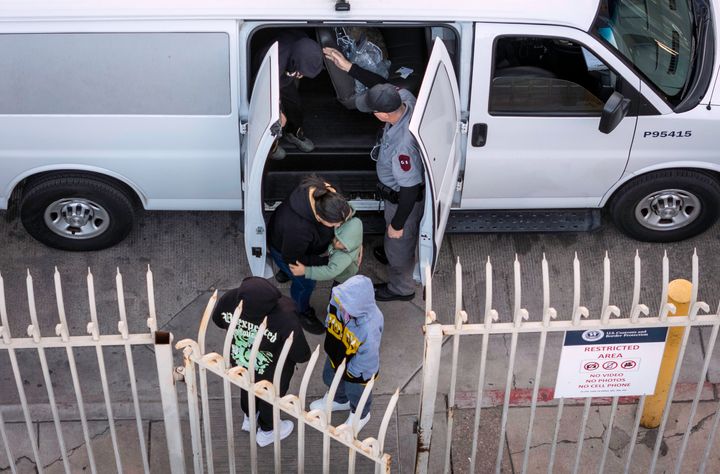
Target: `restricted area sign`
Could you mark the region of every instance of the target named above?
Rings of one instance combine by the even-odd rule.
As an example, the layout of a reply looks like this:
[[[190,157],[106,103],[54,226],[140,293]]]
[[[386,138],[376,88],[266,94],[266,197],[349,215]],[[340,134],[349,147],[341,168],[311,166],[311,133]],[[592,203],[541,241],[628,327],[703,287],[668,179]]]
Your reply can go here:
[[[668,328],[624,328],[622,329],[594,329],[582,331],[566,331],[562,350],[555,390],[555,398],[567,398],[640,395],[653,394],[663,354]]]

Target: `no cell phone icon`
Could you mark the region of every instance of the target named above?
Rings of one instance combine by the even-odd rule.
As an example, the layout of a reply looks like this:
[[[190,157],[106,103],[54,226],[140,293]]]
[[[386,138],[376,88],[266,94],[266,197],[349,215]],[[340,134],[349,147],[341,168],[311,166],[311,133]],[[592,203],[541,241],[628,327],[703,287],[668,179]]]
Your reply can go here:
[[[604,363],[603,363],[602,367],[606,370],[613,370],[618,367],[618,363],[614,361],[608,361]]]
[[[621,366],[624,369],[631,369],[635,368],[637,364],[635,361],[631,360],[627,360],[622,363]]]

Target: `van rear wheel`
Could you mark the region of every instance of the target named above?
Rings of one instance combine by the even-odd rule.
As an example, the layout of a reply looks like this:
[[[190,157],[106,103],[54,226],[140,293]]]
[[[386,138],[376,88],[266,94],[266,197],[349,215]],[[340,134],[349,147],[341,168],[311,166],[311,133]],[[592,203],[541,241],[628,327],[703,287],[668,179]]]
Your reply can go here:
[[[72,174],[60,176],[50,176],[31,181],[26,187],[20,203],[20,215],[22,223],[30,235],[44,244],[57,249],[77,251],[99,250],[115,245],[127,236],[135,223],[135,210],[132,199],[127,191],[108,179],[80,174]]]
[[[695,236],[706,230],[717,220],[720,207],[720,183],[710,175],[700,172],[688,170],[664,170],[646,174],[629,182],[617,191],[612,199],[609,209],[611,216],[617,227],[627,235],[637,240],[655,242],[672,242]]]

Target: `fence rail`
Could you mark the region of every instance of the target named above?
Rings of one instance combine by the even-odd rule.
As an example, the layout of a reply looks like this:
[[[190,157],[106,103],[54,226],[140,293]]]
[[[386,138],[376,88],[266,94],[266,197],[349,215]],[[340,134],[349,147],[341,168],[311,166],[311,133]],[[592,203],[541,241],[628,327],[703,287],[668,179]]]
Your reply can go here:
[[[441,361],[444,338],[452,338],[452,358],[450,362],[450,383],[447,401],[447,430],[444,451],[444,472],[450,472],[453,428],[456,409],[457,370],[461,339],[468,335],[482,336],[477,365],[473,433],[469,472],[475,472],[478,459],[478,442],[482,421],[482,403],[487,381],[488,350],[492,337],[510,337],[510,344],[502,403],[502,410],[494,469],[499,474],[503,465],[506,432],[518,352],[518,337],[522,334],[538,334],[533,387],[520,472],[528,472],[531,448],[548,335],[570,330],[628,328],[673,327],[683,331],[679,352],[647,472],[655,471],[689,337],[693,327],[711,327],[712,331],[706,345],[702,368],[697,374],[697,384],[682,442],[676,456],[674,472],[682,472],[687,446],[705,383],[720,325],[720,308],[717,314],[698,314],[710,310],[709,305],[697,299],[699,282],[698,259],[696,252],[692,258],[692,292],[689,299],[687,316],[667,317],[677,311],[675,305],[668,302],[669,274],[669,261],[665,253],[662,263],[662,294],[658,314],[650,317],[648,306],[640,302],[641,286],[641,261],[636,252],[634,263],[633,296],[629,314],[622,318],[619,307],[611,303],[610,284],[610,260],[606,253],[603,263],[602,307],[597,318],[591,318],[588,309],[581,305],[580,263],[576,255],[573,262],[573,305],[569,320],[556,320],[558,313],[551,304],[548,262],[542,257],[542,309],[539,321],[529,321],[529,313],[522,305],[521,270],[517,256],[513,263],[514,283],[511,322],[498,323],[499,315],[493,307],[493,267],[488,258],[485,268],[485,304],[480,323],[468,324],[468,316],[462,304],[462,269],[458,259],[455,274],[455,305],[452,325],[438,323],[432,299],[432,278],[426,268],[427,287],[424,361],[415,472],[428,473],[433,427],[433,414],[436,402],[441,368],[445,367]],[[638,403],[628,450],[624,462],[624,472],[630,472],[646,396],[634,398],[616,396],[611,398],[610,412],[605,427],[599,461],[599,473],[605,470],[612,432],[620,400]],[[577,446],[571,472],[576,473],[581,469],[581,457],[593,398],[585,398],[577,439]],[[547,467],[547,473],[554,473],[559,435],[565,400],[558,399]],[[706,471],[720,420],[720,402],[718,402],[698,472]]]
[[[323,434],[322,468],[324,473],[337,472],[330,462],[330,441],[340,443],[348,449],[348,473],[354,473],[356,468],[356,456],[360,454],[374,463],[376,472],[390,472],[391,456],[384,452],[385,436],[399,397],[399,389],[394,393],[386,409],[376,438],[369,437],[362,440],[358,438],[358,417],[353,417],[353,425],[333,425],[331,421],[331,404],[344,371],[344,362],[339,366],[329,390],[328,402],[324,410],[305,411],[307,389],[319,356],[319,345],[315,349],[305,369],[298,394],[288,394],[283,396],[279,393],[280,379],[293,338],[292,334],[285,342],[275,370],[273,381],[255,381],[255,365],[260,344],[266,328],[266,320],[260,325],[253,343],[249,359],[249,368],[229,367],[231,345],[242,309],[242,303],[235,309],[224,342],[222,355],[214,352],[206,353],[205,343],[207,326],[217,300],[217,291],[208,300],[200,325],[197,341],[186,339],[178,342],[176,348],[183,351],[184,365],[182,371],[186,385],[192,439],[193,461],[195,472],[214,472],[214,451],[209,403],[207,374],[212,373],[222,379],[224,400],[227,446],[235,446],[232,396],[231,387],[235,386],[252,395],[248,397],[248,405],[250,425],[250,469],[254,474],[258,468],[258,457],[255,437],[257,427],[255,397],[270,403],[273,407],[274,455],[274,469],[276,473],[284,472],[281,460],[282,445],[279,432],[280,412],[284,412],[298,421],[297,471],[304,472],[306,445],[305,426],[309,427]],[[356,411],[360,414],[373,388],[372,380],[366,386]],[[227,451],[229,471],[235,472],[237,465],[234,448]],[[198,377],[199,379],[200,409],[198,405]],[[203,456],[202,439],[205,445]]]
[[[149,473],[150,468],[141,413],[132,346],[153,346],[158,367],[167,367],[166,375],[172,376],[172,354],[161,349],[169,344],[169,338],[157,332],[151,270],[147,271],[147,286],[150,293],[149,300],[148,334],[129,334],[122,277],[118,269],[116,277],[117,304],[120,319],[117,324],[118,334],[100,334],[93,274],[88,270],[87,285],[90,320],[87,324],[87,335],[70,335],[67,321],[60,274],[56,267],[54,274],[54,285],[58,319],[54,337],[43,337],[38,320],[33,279],[29,271],[26,278],[26,288],[30,320],[27,330],[28,338],[16,338],[11,335],[3,279],[0,274],[0,333],[2,337],[0,352],[6,352],[9,359],[36,470],[42,474],[43,466],[36,431],[33,425],[32,408],[28,401],[24,384],[23,369],[18,362],[17,351],[35,351],[39,359],[47,398],[50,409],[63,467],[66,472],[72,472],[61,418],[54,387],[68,381],[63,374],[51,374],[46,349],[64,348],[77,409],[82,429],[84,443],[90,469],[93,474],[105,470],[99,469],[91,439],[89,425],[83,393],[87,394],[97,380],[88,380],[88,374],[79,372],[74,349],[94,346],[105,410],[105,420],[108,424],[113,450],[115,466],[118,472],[123,472],[123,455],[118,438],[112,398],[103,348],[108,347],[123,347],[132,397],[133,412],[137,430],[137,442],[144,472]],[[14,474],[18,471],[3,417],[0,410],[0,433],[10,469]],[[173,424],[172,416],[165,416],[165,423]],[[165,404],[162,411],[167,412],[170,408]],[[177,424],[177,409],[174,416]]]

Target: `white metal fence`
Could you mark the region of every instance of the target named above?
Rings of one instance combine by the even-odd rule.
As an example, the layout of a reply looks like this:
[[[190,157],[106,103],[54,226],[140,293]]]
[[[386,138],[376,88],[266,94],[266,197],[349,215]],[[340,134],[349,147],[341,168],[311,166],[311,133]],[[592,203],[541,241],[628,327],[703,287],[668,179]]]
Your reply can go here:
[[[205,342],[207,326],[217,300],[217,291],[208,303],[201,321],[197,341],[186,339],[177,343],[176,347],[183,350],[184,358],[183,374],[187,390],[189,420],[192,437],[193,465],[196,473],[214,473],[218,445],[213,439],[213,429],[211,425],[210,398],[208,391],[208,372],[221,378],[223,385],[224,406],[227,449],[227,470],[232,473],[239,470],[234,447],[236,443],[234,425],[232,386],[256,396],[248,399],[250,427],[249,434],[249,466],[252,473],[258,472],[259,466],[256,442],[256,397],[271,404],[273,408],[274,453],[273,464],[275,473],[287,472],[292,469],[282,463],[279,423],[281,411],[297,420],[297,473],[306,472],[306,426],[322,434],[322,473],[339,472],[339,465],[331,465],[331,440],[343,445],[348,449],[347,472],[354,473],[356,469],[356,458],[358,454],[367,458],[375,464],[375,472],[390,472],[391,458],[384,450],[385,438],[400,392],[395,392],[387,406],[376,438],[358,439],[358,417],[353,417],[353,426],[332,424],[331,402],[344,372],[344,362],[339,366],[330,388],[325,410],[305,411],[307,388],[318,359],[320,347],[316,347],[305,369],[298,395],[288,394],[283,396],[279,393],[280,379],[293,339],[292,334],[285,342],[275,372],[273,381],[255,381],[255,363],[262,337],[255,337],[249,359],[249,368],[237,367],[230,368],[228,364],[232,341],[242,309],[242,303],[235,310],[223,344],[223,354],[206,353]],[[372,380],[366,386],[355,412],[361,413],[373,388]],[[257,334],[264,335],[266,327],[266,320],[259,327]],[[198,384],[199,388],[201,409],[198,406]],[[270,460],[264,460],[265,472]]]
[[[501,472],[508,463],[506,456],[506,439],[517,360],[519,335],[538,334],[536,359],[521,361],[526,367],[534,363],[534,384],[525,417],[521,424],[524,428],[524,447],[511,463],[515,472],[576,472],[596,469],[600,472],[656,472],[661,446],[666,446],[664,436],[692,328],[708,327],[712,330],[704,343],[705,353],[702,363],[690,367],[690,377],[697,381],[689,398],[690,410],[686,426],[681,427],[682,441],[672,456],[672,467],[664,466],[663,472],[702,472],[718,469],[720,459],[713,449],[720,418],[720,402],[715,402],[711,428],[703,435],[704,449],[696,449],[692,459],[687,455],[688,441],[694,431],[698,406],[707,384],[706,380],[720,324],[720,314],[697,314],[710,311],[708,305],[698,299],[698,257],[692,256],[692,293],[687,316],[667,317],[677,309],[668,303],[669,265],[667,254],[663,257],[662,295],[657,316],[650,316],[648,306],[641,303],[641,262],[637,253],[634,262],[634,283],[629,315],[621,317],[619,306],[612,304],[610,292],[610,261],[606,254],[603,264],[602,307],[598,316],[593,318],[581,302],[580,263],[576,255],[573,264],[573,303],[571,313],[563,320],[556,320],[558,313],[551,304],[548,262],[542,257],[542,311],[537,319],[532,320],[522,301],[520,262],[516,258],[514,265],[514,289],[511,322],[499,322],[499,314],[493,307],[493,267],[488,259],[485,269],[485,306],[477,320],[483,322],[469,324],[463,305],[462,270],[458,259],[455,277],[455,307],[453,324],[441,324],[437,321],[432,300],[432,281],[427,270],[425,346],[415,471],[419,473],[436,472],[441,467],[430,468],[434,413],[438,395],[438,381],[447,367],[442,360],[442,344],[450,338],[452,343],[449,390],[447,394],[446,432],[434,435],[444,435],[446,442],[439,452],[443,454],[442,470],[450,472],[453,443],[461,441],[453,438],[453,427],[457,408],[456,393],[461,339],[470,335],[482,337],[481,346],[472,348],[477,369],[472,441],[468,472],[481,472],[478,467],[479,457],[494,459],[493,468],[486,466],[482,472]],[[634,457],[639,434],[644,429],[639,426],[646,397],[614,397],[609,400],[610,406],[602,436],[602,444],[593,466],[581,461],[591,407],[608,404],[608,399],[561,399],[542,402],[542,406],[555,407],[554,427],[537,425],[536,416],[543,373],[548,335],[593,328],[647,328],[651,327],[673,327],[684,328],[679,351],[660,425],[657,429],[652,451],[644,460]],[[488,349],[493,338],[511,337],[503,390],[500,394],[502,409],[496,453],[478,452],[480,433],[488,431],[490,421],[483,420],[483,395],[488,389]],[[631,436],[622,461],[609,468],[607,460],[618,407],[621,402],[636,407]],[[558,461],[559,433],[565,410],[571,405],[583,406],[581,418],[577,421],[574,458]],[[551,446],[541,468],[530,462],[531,443],[538,431],[542,431],[543,441]],[[714,468],[708,468],[710,462],[715,462]],[[717,393],[710,396],[717,401]]]
[[[38,441],[38,431],[35,425],[44,402],[29,403],[24,382],[27,375],[34,368],[18,363],[18,354],[24,352],[36,352],[39,359],[47,402],[49,406],[64,472],[73,472],[66,441],[68,420],[61,417],[61,411],[78,413],[88,464],[92,473],[107,472],[108,467],[100,464],[94,449],[89,424],[101,421],[107,424],[111,439],[114,464],[118,472],[125,472],[123,461],[127,452],[123,452],[116,428],[115,405],[109,384],[105,349],[119,347],[124,349],[125,365],[131,389],[134,420],[137,428],[137,444],[133,451],[140,453],[142,469],[149,474],[150,466],[136,379],[135,364],[132,351],[133,346],[149,346],[154,348],[158,377],[157,390],[162,392],[163,402],[169,406],[174,403],[173,365],[169,333],[157,332],[151,272],[146,275],[149,294],[149,317],[146,322],[150,332],[142,334],[129,334],[122,279],[119,270],[116,277],[117,303],[120,317],[117,334],[100,334],[93,275],[88,271],[87,282],[90,319],[87,325],[87,335],[70,335],[66,316],[60,275],[56,268],[54,275],[54,282],[58,319],[54,337],[42,336],[39,324],[33,280],[29,272],[26,278],[26,288],[30,319],[26,339],[11,336],[3,279],[0,275],[0,303],[1,333],[0,353],[5,352],[9,359],[22,418],[26,427],[35,470],[42,473],[47,459],[43,459]],[[94,348],[105,414],[95,415],[89,422],[84,395],[96,395],[98,380],[85,370],[79,370],[75,352],[83,348]],[[68,400],[56,400],[55,388],[69,384],[67,374],[50,370],[47,351],[64,350],[75,400],[74,408]],[[18,470],[2,410],[0,410],[0,434],[10,470],[15,474]],[[171,409],[164,420],[169,441],[177,442],[179,438],[179,421],[176,410],[173,418]],[[2,394],[9,395],[12,389],[8,387]],[[114,365],[112,371],[122,370]]]
[[[117,305],[119,316],[116,334],[100,334],[93,274],[88,272],[87,285],[90,320],[87,325],[87,335],[71,335],[66,317],[60,273],[55,269],[54,286],[58,318],[54,337],[43,336],[40,331],[33,280],[28,271],[26,287],[30,318],[26,339],[11,335],[3,278],[0,274],[0,356],[8,356],[16,393],[10,388],[3,388],[0,409],[0,437],[9,468],[13,474],[29,470],[16,466],[16,459],[32,458],[32,469],[42,473],[51,460],[40,445],[38,423],[48,407],[64,472],[76,472],[67,442],[70,423],[80,422],[84,447],[91,472],[186,472],[185,435],[189,434],[194,472],[287,472],[291,463],[283,462],[279,431],[275,428],[274,459],[259,459],[256,444],[255,396],[273,405],[273,425],[278,426],[281,411],[297,419],[297,472],[316,471],[320,462],[324,473],[337,472],[340,463],[331,464],[331,443],[347,448],[347,472],[355,472],[357,454],[372,461],[374,472],[390,472],[391,456],[384,452],[385,437],[400,394],[396,391],[385,410],[377,437],[358,438],[358,417],[353,417],[353,425],[332,425],[329,402],[325,410],[305,411],[306,392],[319,355],[319,345],[314,351],[304,373],[299,394],[278,395],[279,378],[292,342],[292,335],[286,342],[279,359],[274,382],[254,380],[254,367],[261,337],[255,339],[248,369],[229,367],[229,350],[242,307],[236,309],[223,346],[223,355],[205,352],[206,327],[217,299],[217,292],[211,297],[200,324],[197,342],[186,338],[175,346],[182,351],[184,365],[176,369],[173,362],[172,334],[157,330],[153,277],[149,269],[147,273],[148,312],[147,333],[135,334],[129,332],[122,277],[118,269],[116,277]],[[236,460],[236,448],[242,443],[234,434],[238,417],[234,409],[239,389],[255,395],[249,397],[250,420],[249,459]],[[161,409],[166,449],[153,467],[149,454],[147,420],[142,414],[149,404],[154,404],[155,412]],[[119,408],[121,395],[114,393],[108,374],[125,369],[132,399],[131,408]],[[211,424],[211,404],[222,401],[227,445],[221,446]],[[98,423],[106,426],[111,438],[111,451],[96,452],[91,425]],[[132,348],[141,346],[152,348],[158,377],[149,376],[148,358],[144,357],[138,373]],[[322,437],[323,456],[313,454],[311,463],[306,463],[306,427]],[[35,353],[39,359],[42,381],[34,389],[32,401],[26,394],[27,380],[40,377],[27,358],[19,360],[18,353]],[[12,448],[22,444],[6,429],[10,423],[15,427],[24,424],[31,453],[25,456]],[[118,410],[135,422],[137,435],[135,441],[128,439],[128,430],[117,433]],[[208,390],[208,373],[222,381],[223,392],[220,399],[210,397]],[[178,402],[176,380],[184,380],[187,394],[187,415]],[[124,364],[115,356],[110,367],[106,361],[113,347],[124,351]],[[333,399],[343,371],[342,365],[330,388],[329,400]],[[373,385],[369,382],[357,409],[362,411]],[[87,348],[95,348],[92,372],[88,369]],[[48,351],[64,351],[64,358],[53,354],[54,365],[48,363]],[[64,389],[64,400],[56,399],[56,386]],[[126,459],[139,456],[140,461],[130,467]],[[151,394],[150,400],[141,400],[139,392]],[[16,406],[7,401],[13,397],[20,401]],[[138,387],[138,379],[147,384],[152,385]],[[264,334],[265,322],[257,333]],[[227,463],[218,463],[219,458],[227,459]]]

